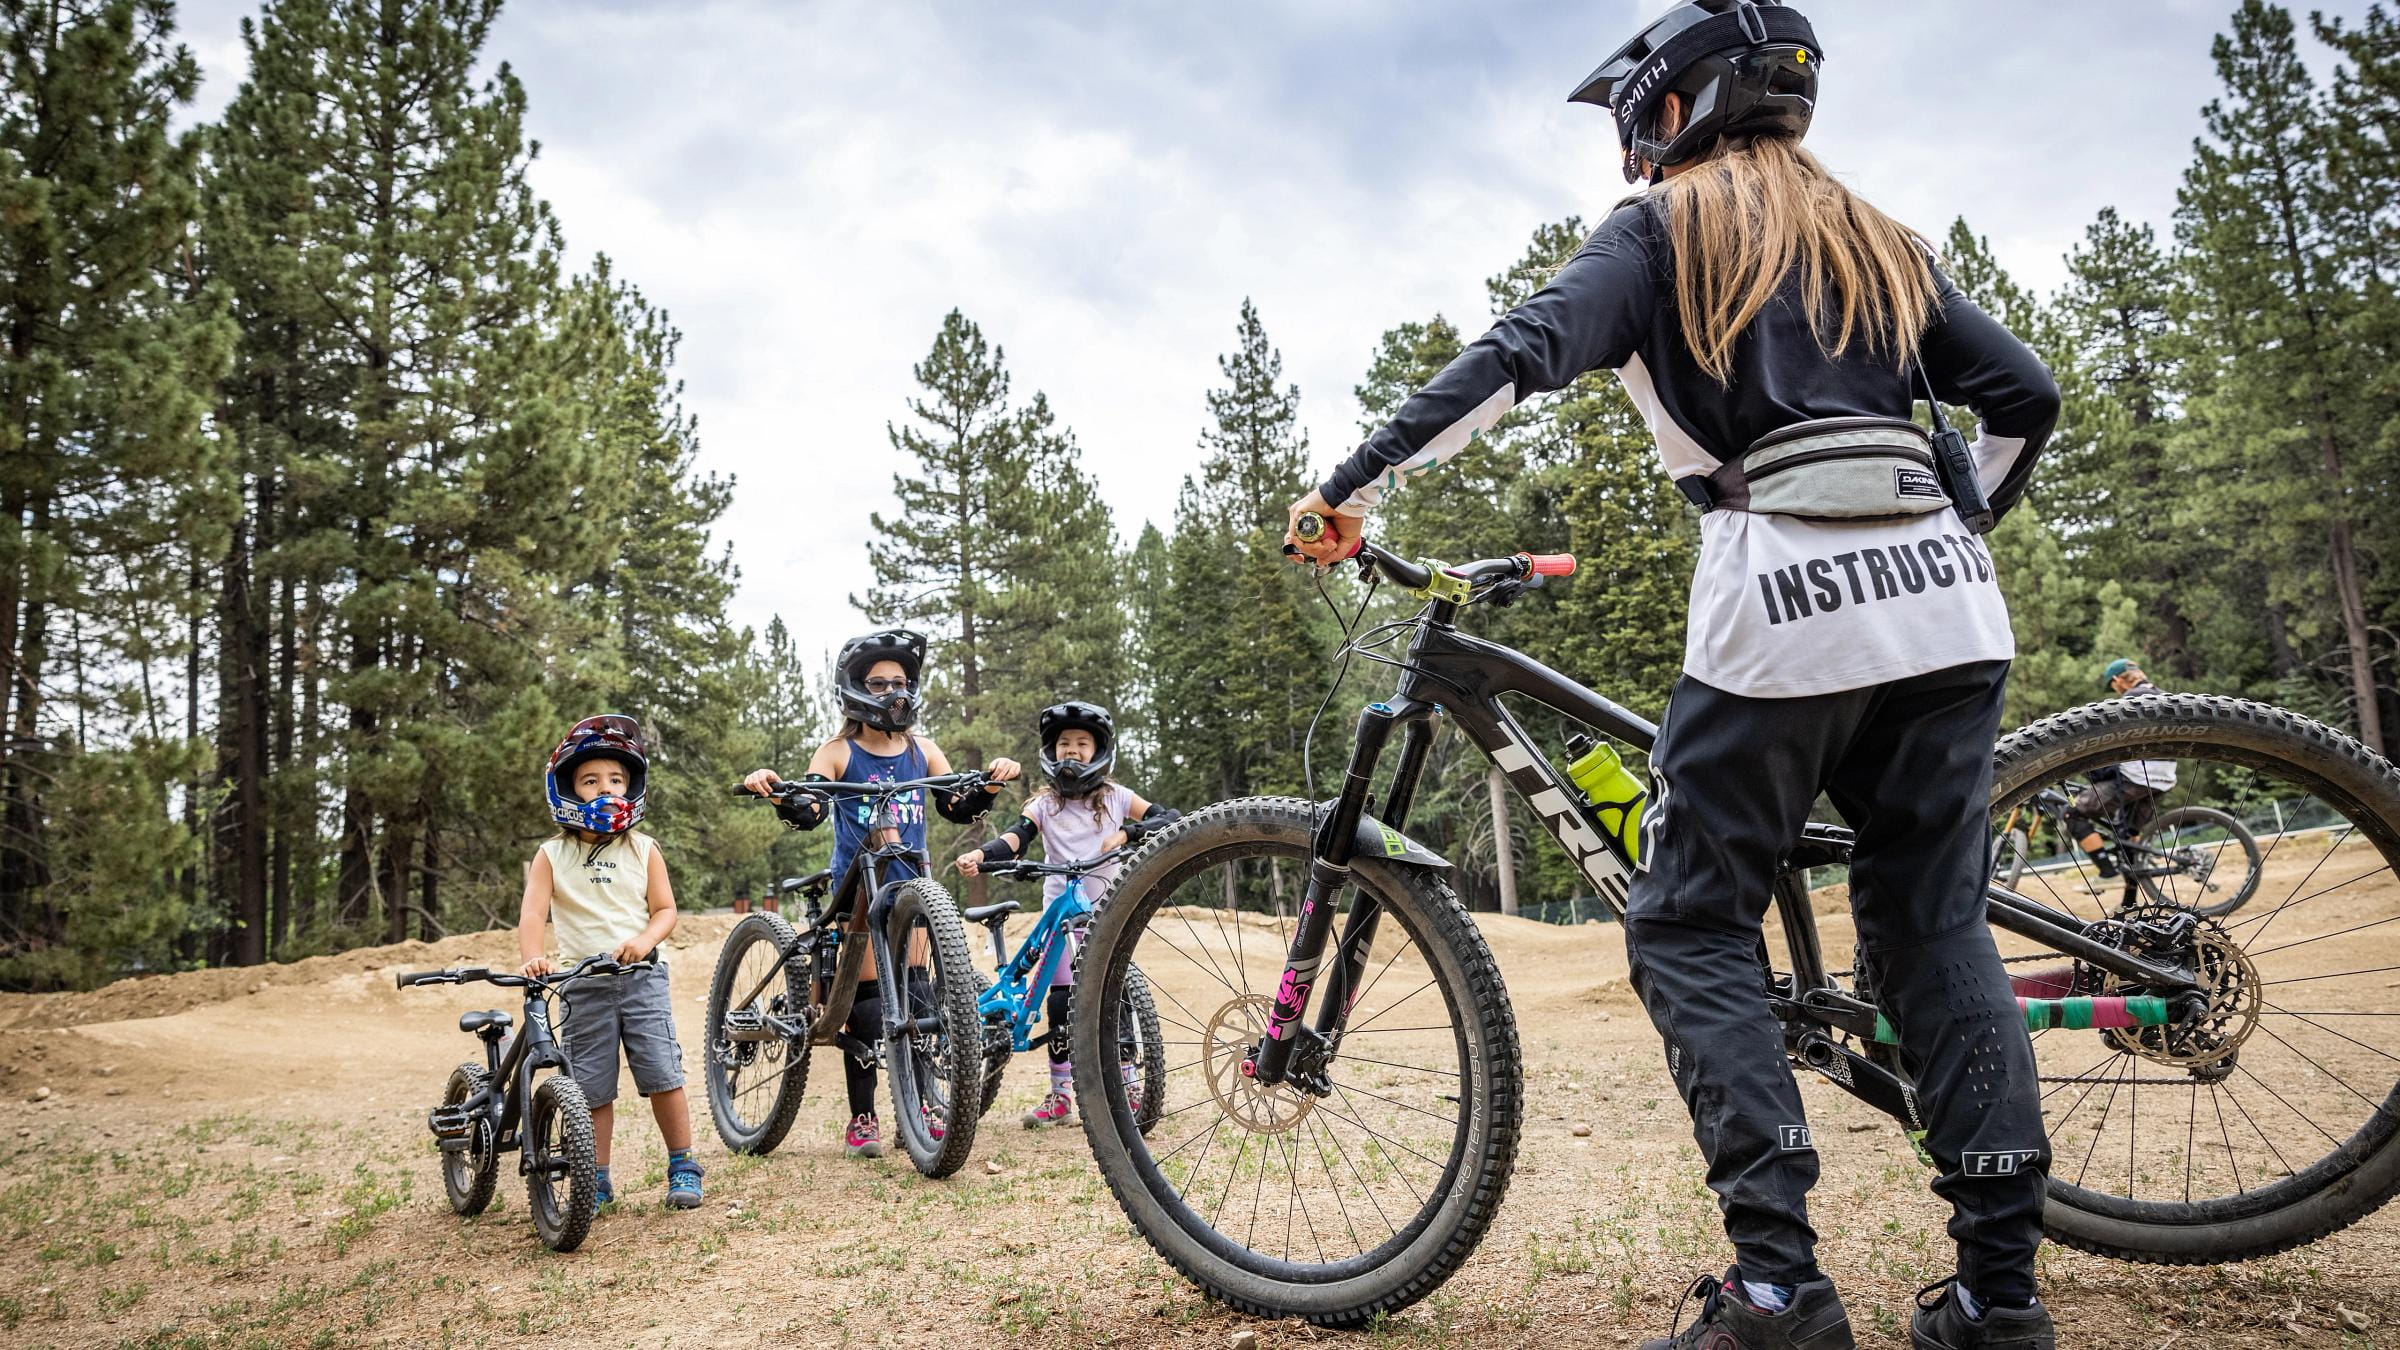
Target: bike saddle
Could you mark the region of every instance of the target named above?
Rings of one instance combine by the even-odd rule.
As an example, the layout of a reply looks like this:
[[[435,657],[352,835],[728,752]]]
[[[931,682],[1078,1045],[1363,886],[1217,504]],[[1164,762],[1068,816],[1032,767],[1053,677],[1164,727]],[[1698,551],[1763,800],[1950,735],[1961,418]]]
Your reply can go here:
[[[822,895],[830,882],[832,874],[830,869],[825,869],[806,876],[784,878],[779,885],[779,891],[788,894],[795,891],[812,890],[814,894]]]
[[[506,1033],[513,1022],[511,1014],[497,1009],[465,1012],[459,1019],[459,1029],[463,1032],[494,1038]]]
[[[1014,900],[1004,900],[992,904],[969,908],[963,911],[962,916],[966,921],[980,923],[989,922],[1020,910],[1020,904]]]

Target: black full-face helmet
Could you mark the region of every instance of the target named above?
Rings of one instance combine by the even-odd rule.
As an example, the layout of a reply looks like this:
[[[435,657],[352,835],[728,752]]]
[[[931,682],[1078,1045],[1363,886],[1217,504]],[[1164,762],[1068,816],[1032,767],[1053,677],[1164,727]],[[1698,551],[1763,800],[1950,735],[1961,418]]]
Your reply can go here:
[[[844,644],[836,659],[836,692],[843,714],[877,730],[898,733],[915,724],[921,705],[920,681],[927,641],[923,634],[910,630],[894,628],[854,637]],[[908,681],[908,688],[877,693],[869,690],[865,682],[872,667],[885,660],[900,663]]]
[[[1039,765],[1060,796],[1071,799],[1087,796],[1105,781],[1114,762],[1113,722],[1109,711],[1095,704],[1079,701],[1068,701],[1042,709],[1038,717],[1038,734],[1041,747]],[[1090,761],[1058,759],[1054,748],[1060,733],[1070,729],[1083,729],[1092,735],[1096,747]]]
[[[1571,94],[1569,99],[1609,107],[1616,120],[1627,182],[1639,181],[1643,162],[1659,169],[1702,155],[1724,135],[1804,135],[1812,117],[1823,53],[1806,18],[1778,0],[1686,0],[1655,21],[1610,57]],[[1657,134],[1658,112],[1667,93],[1682,94],[1687,114],[1671,137]]]

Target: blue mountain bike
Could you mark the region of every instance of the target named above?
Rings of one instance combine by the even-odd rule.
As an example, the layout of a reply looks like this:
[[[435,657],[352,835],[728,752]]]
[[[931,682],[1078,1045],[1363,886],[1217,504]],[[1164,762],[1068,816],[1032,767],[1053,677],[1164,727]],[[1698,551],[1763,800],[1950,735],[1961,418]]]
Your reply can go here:
[[[1122,848],[1081,861],[1057,863],[1019,860],[983,863],[979,870],[985,876],[1037,880],[1064,876],[1066,887],[1048,903],[1013,955],[1007,951],[1003,928],[1008,916],[1021,910],[1018,902],[1009,899],[963,911],[964,919],[988,925],[996,969],[995,980],[977,996],[977,1007],[984,1020],[985,1058],[980,1111],[989,1113],[1012,1054],[1067,1043],[1069,1027],[1057,1024],[1037,1036],[1033,1028],[1044,1019],[1045,999],[1060,970],[1073,961],[1075,941],[1094,907],[1082,892],[1086,875],[1124,855]],[[1169,1068],[1164,1061],[1160,1019],[1147,982],[1137,967],[1129,967],[1121,992],[1117,1031],[1118,1063],[1135,1125],[1145,1135],[1164,1113]]]

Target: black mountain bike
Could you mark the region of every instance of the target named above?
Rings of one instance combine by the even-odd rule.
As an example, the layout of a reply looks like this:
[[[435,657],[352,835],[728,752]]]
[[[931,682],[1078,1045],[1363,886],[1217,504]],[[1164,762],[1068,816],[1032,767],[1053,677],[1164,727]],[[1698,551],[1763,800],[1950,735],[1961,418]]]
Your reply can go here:
[[[751,913],[736,925],[723,944],[712,978],[707,1013],[705,1068],[713,1119],[722,1141],[735,1153],[768,1153],[783,1141],[801,1104],[811,1047],[824,1044],[886,1069],[894,1110],[892,1130],[921,1174],[935,1178],[953,1174],[970,1155],[979,1118],[984,1042],[975,999],[981,987],[959,913],[924,852],[896,843],[861,848],[833,892],[830,907],[803,885],[805,909],[799,927],[776,913]],[[896,801],[914,790],[980,790],[987,779],[977,771],[890,782],[783,782],[766,799],[739,788],[743,797],[786,804],[811,798],[867,803],[869,840],[894,827]],[[876,1044],[863,1043],[842,1030],[870,954],[882,989],[883,1026]],[[915,877],[886,880],[895,862],[913,864]]]
[[[452,1071],[440,1105],[429,1110],[428,1123],[442,1156],[444,1188],[453,1211],[465,1217],[482,1213],[494,1197],[501,1153],[519,1151],[518,1173],[525,1178],[534,1225],[543,1245],[559,1253],[575,1250],[586,1237],[598,1206],[593,1123],[583,1089],[562,1071],[536,1079],[541,1070],[564,1070],[567,1059],[553,1036],[549,1000],[558,998],[562,1023],[571,1004],[563,991],[576,980],[653,969],[653,962],[621,964],[595,954],[566,971],[534,978],[480,967],[398,974],[398,987],[479,982],[524,989],[524,1030],[502,1049],[513,1019],[501,1010],[470,1011],[461,1015],[458,1028],[483,1040],[483,1063],[463,1062]]]
[[[1073,1043],[1086,1131],[1102,1173],[1137,1231],[1169,1262],[1210,1295],[1251,1313],[1354,1326],[1425,1297],[1467,1260],[1495,1216],[1516,1160],[1525,1091],[1517,1028],[1498,965],[1446,878],[1449,863],[1404,834],[1438,717],[1446,717],[1509,778],[1598,893],[1622,910],[1630,875],[1629,851],[1566,776],[1537,749],[1507,700],[1647,752],[1656,727],[1536,661],[1455,627],[1471,605],[1514,601],[1537,578],[1526,554],[1448,567],[1360,546],[1358,568],[1427,602],[1414,616],[1365,630],[1343,652],[1396,667],[1396,692],[1362,711],[1340,793],[1329,801],[1247,798],[1198,810],[1144,842],[1093,917],[1080,967]],[[2212,918],[2183,903],[2118,903],[1992,886],[1988,911],[2033,1036],[2053,1154],[2045,1221],[2054,1240],[2137,1262],[2206,1263],[2262,1255],[2311,1241],[2376,1209],[2400,1187],[2400,1003],[2388,989],[2400,964],[2400,773],[2354,741],[2312,721],[2253,702],[2180,694],[2119,700],[2062,713],[2007,736],[1996,750],[1995,824],[2039,792],[2101,765],[2141,758],[2176,761],[2187,795],[2313,796],[2331,824],[2269,841],[2259,896],[2238,917]],[[1849,830],[1813,824],[1792,845],[1774,892],[1781,961],[1761,942],[1759,995],[1783,1024],[1790,1058],[1919,1132],[1919,1105],[1873,991],[1823,951],[1806,875],[1849,858]],[[1174,1074],[1171,1109],[1144,1136],[1109,1065],[1119,996],[1137,959],[1156,998]],[[1253,912],[1296,877],[1306,885],[1290,924]],[[1379,784],[1378,768],[1397,731],[1397,761]]]
[[[2206,917],[2220,917],[2238,910],[2258,890],[2262,853],[2256,836],[2234,815],[2216,807],[2189,802],[2138,821],[2123,809],[2090,822],[2115,858],[2117,878],[2102,878],[2079,848],[2065,817],[2085,785],[2072,782],[2060,788],[2046,788],[2009,812],[1999,827],[1993,878],[2004,887],[2017,887],[2035,863],[2035,840],[2041,825],[2049,826],[2048,838],[2065,856],[2075,883],[2095,893],[2111,889],[2112,879],[2130,903],[2137,888],[2153,904],[2188,906]]]

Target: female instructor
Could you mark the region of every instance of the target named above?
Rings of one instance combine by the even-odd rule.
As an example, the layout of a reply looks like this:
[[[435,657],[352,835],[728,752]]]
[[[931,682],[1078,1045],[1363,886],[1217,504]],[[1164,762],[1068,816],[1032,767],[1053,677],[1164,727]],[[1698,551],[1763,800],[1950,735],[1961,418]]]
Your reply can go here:
[[[1625,927],[1632,972],[1694,1125],[1737,1261],[1723,1280],[1703,1280],[1699,1322],[1649,1347],[1833,1350],[1854,1342],[1834,1285],[1818,1268],[1804,1200],[1819,1171],[1812,1137],[1758,973],[1760,931],[1777,865],[1821,792],[1857,832],[1851,883],[1864,983],[1891,1016],[1915,1087],[1958,1249],[1957,1275],[1920,1296],[1911,1335],[1925,1350],[2053,1350],[2055,1335],[2032,1278],[2048,1159],[2029,1041],[1983,914],[1990,759],[2014,640],[1988,555],[1953,503],[1973,499],[1908,418],[1921,388],[1980,416],[1971,477],[2000,512],[2016,502],[2059,411],[2057,388],[2037,358],[1945,278],[1922,239],[1840,185],[1803,147],[1824,54],[1804,17],[1773,0],[1688,0],[1612,55],[1571,97],[1613,110],[1628,179],[1650,187],[1614,210],[1546,287],[1472,343],[1291,511],[1325,514],[1333,527],[1297,548],[1320,564],[1348,555],[1380,494],[1454,456],[1516,404],[1599,368],[1615,370],[1655,436],[1663,469],[1703,512],[1684,663],[1652,757],[1654,795]]]

